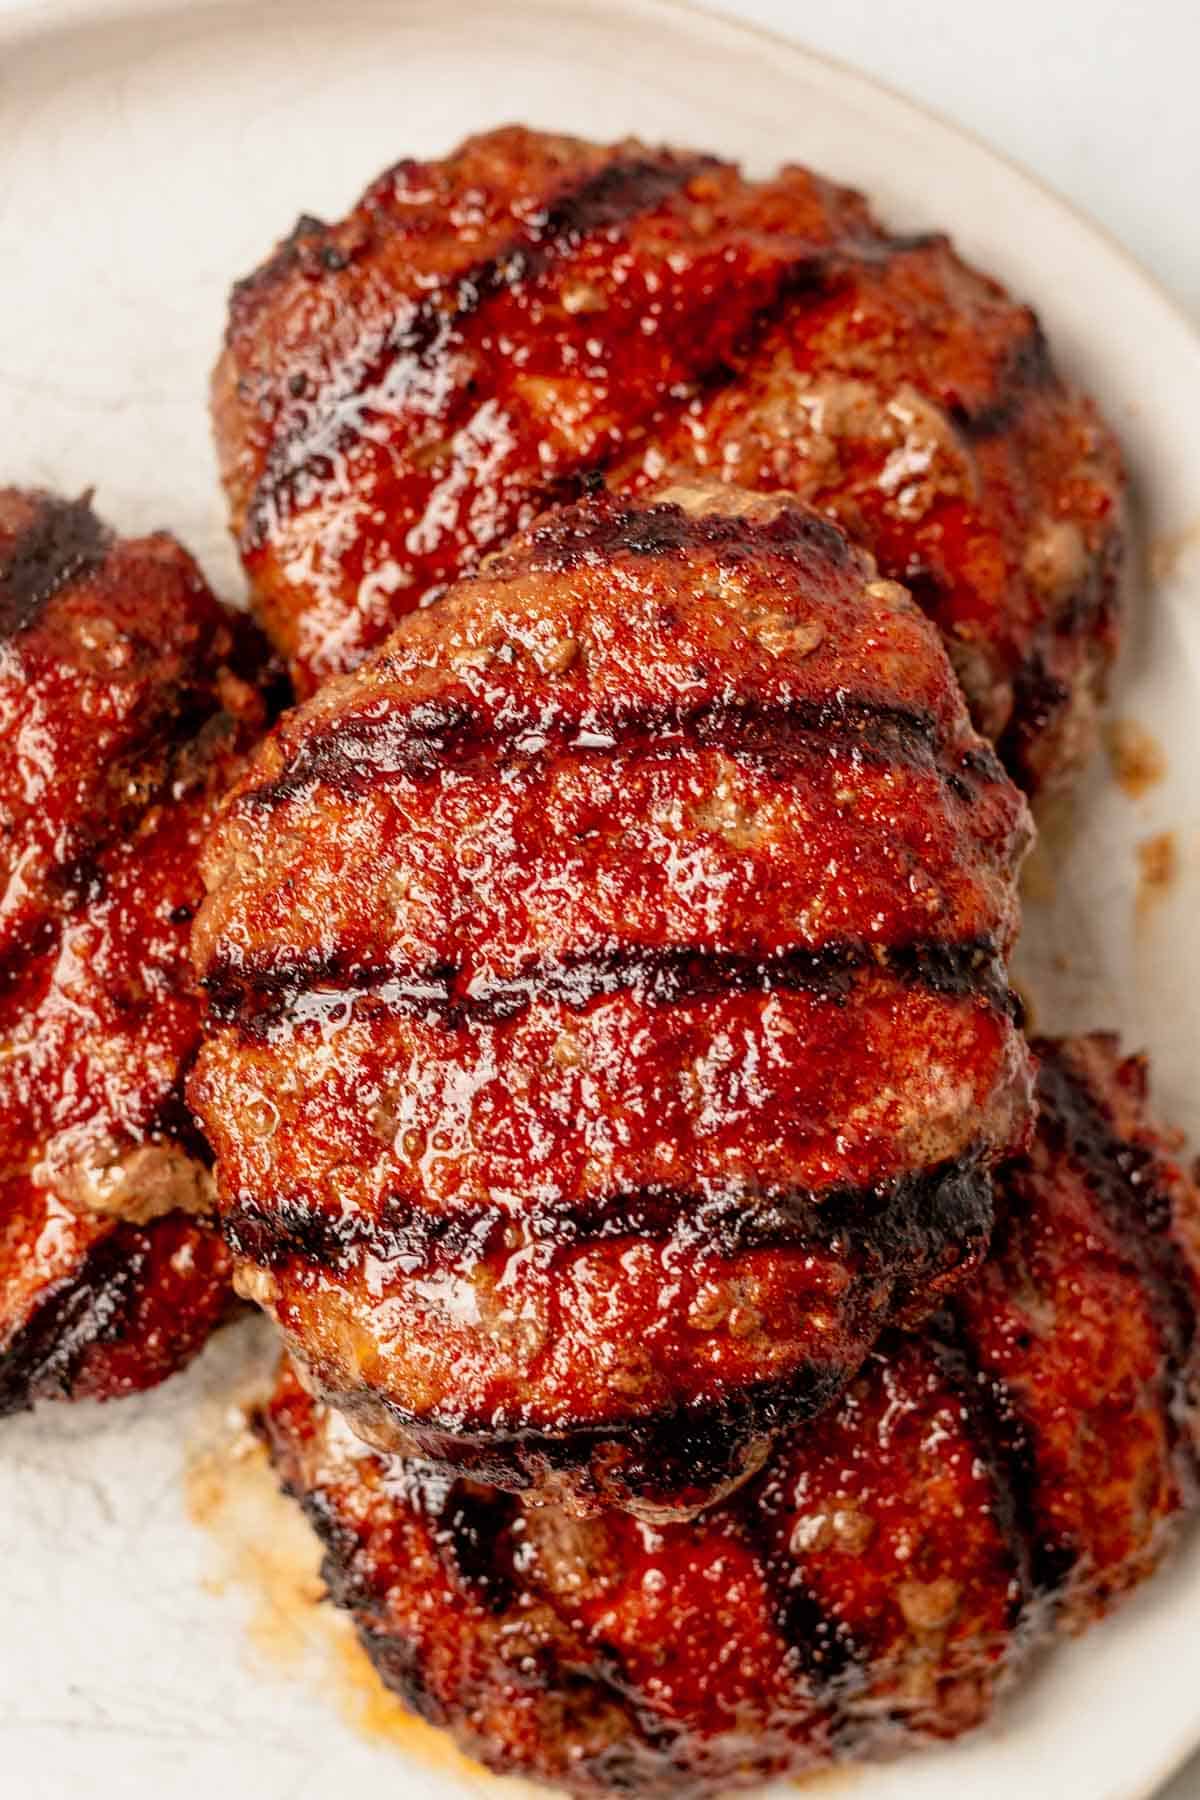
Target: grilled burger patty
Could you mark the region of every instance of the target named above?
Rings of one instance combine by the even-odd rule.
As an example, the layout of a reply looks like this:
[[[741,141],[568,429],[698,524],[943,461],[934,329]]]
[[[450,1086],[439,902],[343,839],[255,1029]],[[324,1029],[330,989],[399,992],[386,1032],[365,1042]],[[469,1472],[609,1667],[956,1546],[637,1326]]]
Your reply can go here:
[[[211,839],[195,950],[216,1018],[189,1090],[217,1156],[221,1216],[242,1286],[280,1321],[315,1385],[377,1444],[463,1465],[496,1484],[657,1515],[696,1509],[756,1467],[775,1431],[831,1402],[889,1320],[926,1313],[983,1254],[992,1220],[991,1164],[1021,1141],[1028,1115],[1029,1072],[1003,970],[1016,922],[1014,874],[1029,835],[1025,805],[971,725],[935,632],[907,596],[815,512],[715,485],[632,505],[603,494],[549,516],[431,609],[407,619],[379,656],[287,717],[262,749]]]
[[[187,952],[191,921],[201,898],[199,846],[242,755],[263,724],[263,702],[253,684],[264,657],[256,632],[216,603],[191,558],[167,535],[120,542],[98,521],[86,499],[69,503],[42,493],[0,489],[0,1412],[15,1411],[41,1397],[114,1395],[153,1385],[192,1356],[231,1304],[229,1255],[203,1215],[211,1209],[210,1161],[182,1102],[182,1078],[198,1041],[204,1007]]]
[[[306,692],[331,673],[352,667],[390,628],[592,470],[612,469],[621,483],[679,465],[812,500],[875,553],[882,573],[907,583],[944,632],[978,724],[1031,792],[1073,766],[1090,745],[1094,706],[1115,648],[1124,484],[1115,443],[1089,402],[1059,379],[1034,315],[957,258],[943,236],[889,237],[859,196],[794,167],[757,184],[714,158],[625,142],[606,147],[510,127],[470,139],[442,163],[403,162],[383,174],[338,225],[305,218],[257,272],[236,286],[213,390],[216,436],[235,532],[264,623]]]
[[[513,127],[471,138],[443,163],[402,162],[383,174],[339,226],[304,217],[264,265],[233,290],[225,350],[215,372],[213,396],[218,452],[240,546],[267,630],[290,658],[300,691],[359,661],[399,618],[526,522],[564,483],[612,458],[631,427],[650,418],[672,388],[703,376],[776,299],[798,263],[839,235],[872,232],[862,200],[797,171],[755,186],[712,156],[650,149],[632,140],[607,147]]]
[[[1196,1496],[1196,1310],[1200,1264],[1200,1197],[1143,1111],[1145,1067],[1102,1037],[1039,1045],[1041,1119],[1034,1148],[998,1181],[1002,1222],[989,1261],[920,1338],[887,1338],[836,1408],[776,1448],[764,1470],[730,1500],[694,1520],[652,1527],[617,1512],[584,1521],[365,1447],[285,1369],[262,1423],[284,1486],[302,1502],[325,1547],[324,1575],[336,1603],[350,1610],[378,1673],[407,1703],[491,1766],[596,1796],[612,1790],[700,1796],[837,1760],[882,1755],[924,1739],[954,1737],[985,1719],[998,1695],[1048,1640],[1087,1627],[1155,1568]]]

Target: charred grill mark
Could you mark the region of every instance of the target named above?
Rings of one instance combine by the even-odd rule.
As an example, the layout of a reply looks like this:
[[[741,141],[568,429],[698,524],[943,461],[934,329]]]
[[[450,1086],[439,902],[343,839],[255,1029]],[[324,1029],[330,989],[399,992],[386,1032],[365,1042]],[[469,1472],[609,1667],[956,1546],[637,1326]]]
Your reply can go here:
[[[50,911],[35,911],[23,929],[7,931],[8,943],[0,952],[0,995],[25,973],[30,956],[48,951],[65,917],[104,901],[111,873],[105,859],[119,852],[119,842],[136,843],[141,828],[162,805],[177,803],[215,773],[217,754],[231,735],[235,724],[211,691],[197,684],[172,697],[173,705],[161,707],[147,724],[145,738],[134,747],[132,754],[109,765],[109,809],[99,816],[64,823],[55,848],[65,853],[63,859],[44,868],[45,895]]]
[[[553,752],[595,755],[647,755],[678,747],[720,748],[733,756],[758,759],[772,766],[848,750],[876,762],[932,767],[937,745],[937,721],[923,709],[876,703],[841,690],[825,699],[771,704],[720,699],[689,708],[677,705],[589,708],[579,716],[508,708],[502,725],[484,718],[466,701],[420,703],[392,708],[385,718],[349,717],[313,734],[296,751],[278,776],[241,796],[240,806],[258,811],[281,805],[320,785],[341,796],[354,796],[387,779],[428,781],[445,769],[461,770],[478,761],[504,766],[509,759],[543,757]]]
[[[615,228],[655,209],[705,171],[722,167],[716,158],[699,156],[668,162],[640,157],[614,161],[549,202],[524,233],[516,235],[504,249],[458,276],[448,290],[412,302],[394,318],[375,347],[349,364],[322,395],[317,414],[300,413],[274,441],[249,506],[241,543],[245,553],[261,548],[276,517],[292,502],[297,483],[305,474],[327,479],[333,458],[358,435],[354,425],[336,422],[338,413],[405,362],[422,371],[432,367],[457,332],[493,299],[539,276],[557,258],[568,253],[586,237]],[[312,234],[310,221],[290,249]]]
[[[44,1299],[0,1355],[0,1418],[28,1408],[36,1398],[57,1393],[68,1396],[81,1362],[91,1347],[120,1337],[148,1259],[141,1235],[117,1228],[93,1246],[81,1270],[63,1280]]]
[[[996,1496],[993,1514],[1011,1556],[1015,1586],[1009,1625],[1014,1630],[1031,1623],[1034,1606],[1050,1602],[1064,1588],[1077,1560],[1075,1549],[1048,1536],[1039,1525],[1035,1500],[1037,1474],[1035,1442],[1006,1383],[979,1365],[970,1335],[953,1303],[930,1324],[928,1341],[939,1366],[963,1404],[967,1426],[993,1482]]]
[[[843,1620],[826,1609],[803,1577],[801,1569],[780,1542],[775,1515],[783,1496],[769,1480],[759,1484],[754,1502],[738,1507],[739,1526],[752,1545],[765,1574],[776,1627],[787,1648],[793,1675],[811,1684],[826,1703],[844,1699],[861,1690],[869,1678],[869,1654]]]
[[[703,1408],[684,1403],[626,1418],[565,1417],[550,1431],[490,1410],[485,1416],[464,1407],[418,1414],[401,1407],[391,1395],[370,1388],[371,1399],[421,1447],[421,1453],[470,1471],[470,1479],[524,1491],[536,1488],[550,1471],[565,1471],[578,1478],[581,1465],[597,1457],[609,1482],[617,1479],[627,1492],[708,1492],[744,1471],[746,1453],[791,1426],[817,1416],[835,1402],[854,1370],[827,1359],[802,1364],[784,1380],[765,1380],[729,1388]],[[357,1395],[338,1397],[351,1418]],[[596,1492],[605,1491],[603,1480],[596,1483]]]
[[[451,1581],[465,1588],[481,1608],[500,1621],[518,1616],[527,1575],[518,1576],[513,1563],[512,1526],[520,1518],[517,1498],[464,1481],[427,1483],[414,1465],[408,1466],[408,1501],[426,1517],[436,1550]],[[358,1568],[358,1539],[339,1524],[335,1505],[320,1488],[302,1491],[301,1504],[327,1548],[321,1572],[335,1604],[356,1614],[356,1630],[368,1657],[385,1685],[399,1694],[410,1709],[433,1724],[449,1724],[443,1707],[431,1690],[416,1642],[372,1621],[380,1613],[382,1597]],[[586,1714],[595,1703],[626,1709],[633,1685],[620,1654],[604,1641],[590,1645],[587,1668],[564,1665],[553,1642],[539,1645],[537,1680],[545,1694],[560,1694]],[[645,1742],[668,1741],[671,1727],[647,1714],[638,1718],[636,1728]],[[543,1591],[543,1597],[561,1617],[558,1595]],[[618,1757],[634,1757],[632,1746],[617,1747]],[[431,1500],[424,1490],[428,1484],[435,1489]],[[570,1618],[562,1620],[570,1633]]]
[[[710,951],[694,945],[657,950],[615,948],[536,964],[509,979],[464,978],[464,971],[448,963],[410,971],[344,968],[336,954],[292,961],[287,967],[262,970],[214,959],[204,983],[216,1021],[237,1023],[259,1041],[275,1041],[306,1023],[336,1021],[358,1006],[388,1015],[403,1013],[439,1018],[449,1029],[468,1024],[501,1024],[548,1000],[582,1011],[596,1000],[631,991],[645,1004],[674,1005],[733,994],[808,991],[839,1002],[848,999],[861,974],[873,971],[946,998],[978,997],[1000,1013],[1012,1014],[1015,1006],[996,944],[987,937],[957,941],[923,940],[891,945],[847,941],[814,949],[796,946],[762,955]]]
[[[1030,312],[1027,332],[1012,349],[999,376],[994,396],[988,403],[973,410],[954,404],[948,410],[949,418],[968,443],[978,442],[1006,431],[1018,418],[1030,394],[1049,385],[1055,376],[1047,340],[1038,319]]]
[[[878,270],[907,255],[950,248],[950,241],[940,232],[846,239],[797,262],[781,287],[777,302],[756,317],[738,349],[741,361],[753,357],[756,343],[775,325],[786,326],[790,317],[801,317],[807,303],[833,294],[862,270]],[[1011,350],[997,378],[993,396],[985,403],[972,408],[957,402],[942,408],[951,426],[968,447],[1005,431],[1017,421],[1030,395],[1054,382],[1055,372],[1048,341],[1036,315],[1027,311],[1027,331]],[[739,387],[745,370],[724,363],[700,373],[700,392]],[[930,400],[939,405],[938,396],[929,394]],[[912,586],[907,574],[899,578]]]
[[[1029,757],[1107,666],[1103,654],[1103,632],[1112,629],[1119,593],[1124,544],[1118,533],[1109,535],[1100,553],[1089,556],[1084,581],[1066,594],[1058,608],[1039,630],[1012,677],[1012,712],[997,745],[1000,758],[1021,785],[1031,792],[1040,781],[1036,768],[1030,770]],[[1054,673],[1051,664],[1060,659],[1064,641],[1072,646],[1067,681]]]
[[[530,570],[565,574],[585,564],[602,566],[623,555],[666,559],[685,551],[710,550],[724,563],[770,554],[808,563],[814,555],[838,570],[863,561],[840,528],[822,516],[794,504],[782,504],[772,517],[759,519],[718,511],[696,514],[666,500],[647,507],[627,506],[548,520],[530,531],[527,554]]]
[[[1155,1318],[1165,1340],[1169,1416],[1177,1421],[1186,1408],[1187,1364],[1194,1351],[1198,1323],[1195,1293],[1186,1257],[1172,1234],[1173,1204],[1171,1193],[1160,1178],[1156,1153],[1148,1144],[1121,1135],[1086,1080],[1076,1076],[1050,1045],[1034,1042],[1039,1061],[1037,1081],[1041,1133],[1055,1154],[1073,1158],[1084,1170],[1088,1190],[1111,1223],[1149,1292],[1156,1297]]]
[[[995,384],[995,392],[987,402],[972,408],[957,402],[945,408],[947,418],[968,445],[1002,433],[1017,420],[1030,394],[1052,383],[1055,373],[1047,338],[1035,313],[1025,308],[1025,332],[1010,349]],[[926,251],[953,253],[951,242],[943,233],[933,232],[881,239],[878,244],[856,241],[846,247],[842,257],[828,265],[828,285],[835,286],[839,274],[844,278],[861,268],[882,267],[901,257]]]
[[[980,1151],[972,1149],[958,1158],[904,1173],[875,1186],[769,1193],[729,1190],[706,1196],[666,1185],[604,1196],[578,1205],[527,1207],[518,1219],[499,1206],[459,1207],[452,1213],[434,1213],[396,1194],[388,1198],[377,1218],[361,1210],[332,1213],[297,1196],[279,1195],[267,1207],[246,1196],[223,1210],[222,1229],[235,1254],[271,1270],[299,1257],[342,1277],[366,1254],[405,1275],[470,1264],[514,1249],[513,1232],[519,1231],[521,1244],[573,1251],[597,1242],[635,1238],[712,1251],[727,1258],[765,1247],[808,1246],[853,1261],[874,1281],[903,1272],[941,1270],[946,1243],[954,1243],[965,1260],[984,1249],[993,1219],[992,1183]]]
[[[39,513],[25,530],[18,534],[7,555],[0,562],[0,643],[33,625],[53,596],[71,581],[97,567],[103,561],[111,540],[90,506],[90,494],[68,502],[48,495],[38,497]]]
[[[745,365],[772,327],[782,326],[808,302],[830,296],[858,270],[886,268],[895,258],[948,245],[948,238],[938,232],[887,235],[876,231],[871,235],[845,234],[823,247],[797,258],[786,274],[773,301],[752,317],[736,348],[736,357],[695,371],[693,398],[710,396],[720,390],[738,387],[744,378]],[[579,472],[572,490],[560,497],[571,500],[603,483],[602,473],[594,470]]]

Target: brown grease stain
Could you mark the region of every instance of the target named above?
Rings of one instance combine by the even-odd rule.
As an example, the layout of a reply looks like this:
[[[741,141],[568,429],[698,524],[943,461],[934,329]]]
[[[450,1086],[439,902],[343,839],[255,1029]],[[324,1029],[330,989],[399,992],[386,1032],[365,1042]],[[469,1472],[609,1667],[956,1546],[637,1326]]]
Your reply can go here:
[[[329,1604],[319,1570],[321,1547],[299,1508],[281,1493],[264,1447],[249,1427],[249,1408],[238,1408],[225,1417],[222,1438],[196,1451],[184,1475],[188,1516],[209,1538],[214,1551],[214,1569],[203,1585],[216,1595],[237,1588],[251,1603],[247,1631],[252,1658],[257,1664],[302,1680],[333,1706],[351,1731],[373,1743],[387,1746],[474,1791],[509,1800],[545,1800],[547,1790],[491,1774],[461,1753],[449,1737],[413,1715],[384,1687],[361,1646],[349,1618]]]
[[[1148,548],[1148,566],[1152,581],[1156,584],[1166,582],[1174,575],[1189,552],[1200,548],[1200,517],[1178,532],[1163,535],[1152,542]]]
[[[1134,720],[1116,718],[1105,729],[1104,736],[1107,752],[1118,785],[1127,796],[1137,800],[1164,778],[1167,768],[1165,753],[1153,735]]]
[[[817,1770],[790,1778],[790,1786],[807,1793],[818,1792],[845,1791],[860,1780],[865,1771],[855,1766],[842,1765]]]
[[[295,1517],[277,1490],[263,1450],[244,1425],[228,1446],[199,1452],[185,1473],[185,1496],[189,1518],[207,1532],[219,1550],[217,1567],[204,1583],[206,1590],[220,1595],[235,1587],[252,1600],[248,1634],[255,1657],[275,1667],[294,1671],[312,1651],[318,1609],[325,1591],[318,1572],[318,1549],[297,1508]]]
[[[1139,841],[1136,847],[1139,870],[1136,907],[1139,916],[1144,917],[1157,901],[1165,895],[1174,883],[1179,873],[1179,858],[1175,832],[1165,831]]]

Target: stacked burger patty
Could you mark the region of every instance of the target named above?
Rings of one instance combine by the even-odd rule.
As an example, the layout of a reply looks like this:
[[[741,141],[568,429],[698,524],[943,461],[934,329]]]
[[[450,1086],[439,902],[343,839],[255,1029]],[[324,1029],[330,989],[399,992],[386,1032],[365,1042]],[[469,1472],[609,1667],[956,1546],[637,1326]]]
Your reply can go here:
[[[383,1681],[491,1766],[590,1793],[706,1794],[976,1726],[1046,1641],[1089,1623],[1152,1572],[1196,1503],[1200,1195],[1146,1109],[1146,1072],[1110,1036],[1027,1042],[1009,967],[1030,803],[1067,781],[1090,747],[1119,626],[1124,482],[1114,441],[1090,404],[1057,374],[1035,318],[938,238],[889,236],[861,198],[796,168],[757,183],[709,157],[505,129],[383,174],[341,224],[306,219],[236,290],[214,388],[216,438],[238,543],[265,632],[302,697],[247,754],[263,724],[265,656],[202,590],[178,547],[115,545],[85,508],[13,495],[15,549],[0,538],[0,614],[22,668],[138,670],[148,698],[89,762],[65,711],[61,826],[0,764],[12,913],[32,952],[0,998],[11,1012],[0,1082],[12,1079],[23,1144],[10,1212],[14,1405],[54,1389],[107,1391],[74,1324],[109,1356],[158,1332],[157,1373],[202,1333],[134,1321],[160,1318],[165,1275],[131,1277],[134,1300],[111,1331],[98,1318],[93,1262],[185,1232],[224,1305],[226,1278],[277,1322],[287,1349],[261,1427],[284,1484],[316,1526],[332,1596],[351,1613]],[[189,661],[160,668],[123,633],[148,554],[186,574]],[[81,980],[96,1020],[70,1102],[4,1070],[58,1041],[52,1037]],[[97,1072],[105,1033],[128,1031],[138,1106],[113,1104]],[[47,1270],[33,1212],[53,1208],[79,1250]]]
[[[289,716],[236,791],[205,854],[210,892],[193,941],[215,1016],[190,1088],[217,1155],[223,1221],[247,1290],[276,1316],[319,1387],[378,1445],[460,1462],[491,1481],[662,1516],[708,1501],[761,1461],[776,1431],[832,1402],[888,1321],[921,1318],[983,1253],[992,1222],[992,1166],[1025,1137],[1029,1070],[1003,968],[1015,922],[1014,872],[1029,835],[1021,798],[973,729],[935,633],[910,599],[828,523],[792,502],[701,487],[634,504],[604,494],[550,515],[393,637],[381,655]]]
[[[335,226],[305,216],[262,268],[235,288],[213,392],[217,443],[235,531],[260,614],[303,692],[356,663],[407,612],[422,605],[543,508],[603,473],[622,487],[689,471],[810,501],[876,557],[882,575],[904,582],[941,629],[977,722],[1030,792],[1068,774],[1089,746],[1097,701],[1115,648],[1123,482],[1115,441],[1088,401],[1059,378],[1034,314],[956,256],[944,236],[889,236],[861,196],[793,167],[757,183],[717,159],[624,143],[604,147],[512,127],[470,139],[443,163],[405,161],[385,172]]]

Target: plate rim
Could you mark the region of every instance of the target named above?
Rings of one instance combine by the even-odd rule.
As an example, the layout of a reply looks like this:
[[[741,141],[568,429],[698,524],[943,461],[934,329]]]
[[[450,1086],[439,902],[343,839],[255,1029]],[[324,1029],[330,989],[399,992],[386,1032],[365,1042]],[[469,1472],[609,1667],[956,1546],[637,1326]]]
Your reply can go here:
[[[707,0],[524,0],[545,10],[586,11],[607,20],[653,15],[741,37],[748,43],[777,53],[886,104],[896,112],[963,143],[1033,191],[1076,229],[1090,235],[1140,286],[1200,358],[1200,323],[1166,282],[1085,207],[1067,198],[1053,183],[970,126],[845,59],[815,48],[786,30],[738,16]],[[151,15],[186,15],[241,11],[248,0],[20,0],[0,11],[0,47],[34,38],[47,28],[56,31],[87,24],[114,24]],[[256,0],[260,13],[287,14],[290,0]],[[409,0],[382,0],[388,7],[403,8]]]

